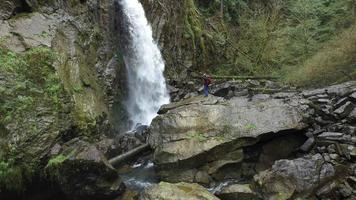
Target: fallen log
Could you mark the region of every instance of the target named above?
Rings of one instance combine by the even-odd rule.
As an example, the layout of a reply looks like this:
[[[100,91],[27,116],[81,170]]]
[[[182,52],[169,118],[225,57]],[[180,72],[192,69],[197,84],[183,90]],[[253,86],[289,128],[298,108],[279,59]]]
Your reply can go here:
[[[249,79],[254,80],[264,80],[262,79],[271,80],[277,79],[280,77],[270,76],[216,76],[212,75],[212,78],[215,79],[234,79],[245,80]]]
[[[269,93],[285,92],[296,92],[299,90],[293,89],[278,89],[262,88],[249,88],[247,89],[253,92]]]
[[[123,154],[117,156],[109,160],[109,163],[112,165],[117,165],[123,162],[124,161],[128,160],[132,158],[142,152],[150,149],[150,146],[148,144],[144,144]]]

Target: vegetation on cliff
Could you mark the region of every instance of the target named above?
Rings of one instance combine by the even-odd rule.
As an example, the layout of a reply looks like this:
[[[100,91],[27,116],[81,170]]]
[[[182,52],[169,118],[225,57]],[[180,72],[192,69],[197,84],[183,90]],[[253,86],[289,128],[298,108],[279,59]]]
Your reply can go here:
[[[60,108],[60,103],[59,96],[61,88],[59,81],[54,69],[51,64],[56,59],[56,55],[48,48],[39,47],[31,49],[23,54],[18,54],[10,51],[5,48],[0,48],[0,71],[2,83],[0,87],[0,100],[1,104],[0,111],[0,127],[2,127],[0,145],[0,188],[4,188],[10,190],[22,190],[24,182],[30,181],[33,174],[39,163],[37,151],[28,146],[22,146],[26,144],[25,140],[32,140],[36,138],[41,138],[45,131],[51,131],[57,127],[47,127],[47,130],[43,130],[46,125],[40,118],[49,115],[56,116]],[[49,123],[53,123],[57,119],[49,118]]]
[[[223,75],[240,74],[257,75],[274,74],[283,77],[283,82],[306,86],[318,86],[352,79],[356,78],[355,70],[356,62],[352,57],[356,49],[356,40],[352,35],[355,31],[355,24],[356,15],[355,10],[356,4],[354,0],[341,1],[331,0],[293,0],[283,1],[279,0],[259,1],[227,0],[223,1],[223,8],[220,1],[202,1],[198,0],[194,2],[187,0],[186,6],[188,11],[195,11],[187,13],[186,28],[192,37],[186,38],[192,40],[194,44],[204,44],[197,47],[201,49],[202,54],[197,59],[207,59],[203,62],[197,62],[197,70],[208,70],[215,74]],[[329,77],[332,73],[334,78],[328,79],[323,77]]]

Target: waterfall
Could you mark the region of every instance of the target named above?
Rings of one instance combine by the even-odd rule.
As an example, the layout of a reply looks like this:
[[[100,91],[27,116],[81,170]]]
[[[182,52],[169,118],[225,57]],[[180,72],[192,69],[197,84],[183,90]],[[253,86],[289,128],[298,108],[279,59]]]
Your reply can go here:
[[[165,66],[159,49],[152,36],[152,29],[145,15],[145,12],[141,3],[137,0],[119,0],[122,8],[130,39],[127,50],[124,55],[125,64],[127,69],[128,75],[129,98],[127,104],[127,110],[131,121],[134,127],[138,123],[149,125],[154,117],[157,115],[157,112],[162,105],[169,103],[169,95],[167,91],[165,80],[163,74]]]

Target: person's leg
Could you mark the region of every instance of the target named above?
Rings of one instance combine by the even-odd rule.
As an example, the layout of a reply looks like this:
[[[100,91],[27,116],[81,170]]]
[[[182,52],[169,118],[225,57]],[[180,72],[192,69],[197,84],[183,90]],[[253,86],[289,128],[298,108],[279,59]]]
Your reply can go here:
[[[207,97],[209,92],[208,91],[208,86],[206,85],[204,85],[204,96]]]

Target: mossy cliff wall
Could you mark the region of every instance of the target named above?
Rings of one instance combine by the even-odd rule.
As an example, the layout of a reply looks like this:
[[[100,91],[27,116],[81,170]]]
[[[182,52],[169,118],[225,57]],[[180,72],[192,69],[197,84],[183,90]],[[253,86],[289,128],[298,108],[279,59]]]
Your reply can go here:
[[[231,36],[237,36],[236,26],[230,26],[222,20],[217,12],[208,16],[207,13],[201,12],[205,5],[203,1],[187,0],[176,1],[172,0],[155,1],[149,0],[142,0],[148,17],[152,25],[154,36],[162,50],[163,56],[166,62],[166,73],[169,78],[182,80],[191,71],[204,71],[208,69],[213,70],[232,61],[235,50],[231,45],[232,40]],[[210,1],[206,4],[210,5]]]
[[[84,140],[95,141],[120,129],[125,120],[125,112],[122,105],[125,93],[125,83],[123,63],[119,49],[118,18],[114,0],[102,1],[82,1],[78,0],[64,1],[4,1],[0,3],[0,67],[0,190],[21,190],[36,176],[40,175],[50,156],[51,149],[56,142],[60,144],[79,136]]]

